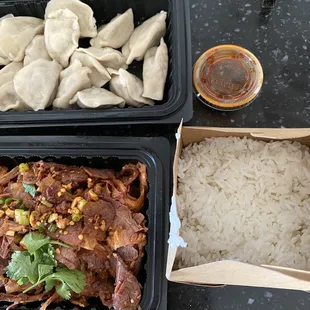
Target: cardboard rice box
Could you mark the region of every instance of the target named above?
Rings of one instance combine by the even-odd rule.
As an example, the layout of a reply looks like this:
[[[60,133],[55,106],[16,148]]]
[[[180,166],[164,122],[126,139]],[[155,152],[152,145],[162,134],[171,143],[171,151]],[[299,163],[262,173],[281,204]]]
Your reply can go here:
[[[236,261],[224,260],[178,270],[173,270],[173,265],[175,260],[178,247],[187,245],[179,235],[179,230],[181,226],[181,222],[178,217],[177,188],[177,177],[178,161],[181,155],[182,148],[192,143],[199,142],[206,138],[215,137],[247,137],[253,139],[266,141],[285,140],[297,141],[310,147],[310,129],[273,129],[229,128],[189,127],[183,127],[181,125],[176,135],[177,143],[173,169],[173,175],[174,181],[172,203],[170,215],[171,228],[170,229],[169,246],[167,262],[166,276],[170,281],[190,284],[207,285],[234,285],[266,287],[285,289],[302,290],[306,291],[310,290],[310,271],[299,270],[275,266],[263,265],[257,266]]]

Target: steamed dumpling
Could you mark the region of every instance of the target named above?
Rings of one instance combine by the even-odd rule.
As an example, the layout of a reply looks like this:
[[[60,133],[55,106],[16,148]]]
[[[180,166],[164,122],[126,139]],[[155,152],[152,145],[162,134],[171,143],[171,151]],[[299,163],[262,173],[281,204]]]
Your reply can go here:
[[[58,85],[59,77],[62,67],[55,61],[49,61],[44,59],[40,59],[31,63],[23,68],[15,75],[14,80],[14,84],[16,92],[25,103],[35,111],[42,110],[49,106],[54,98],[55,90]]]
[[[57,61],[65,68],[69,65],[69,59],[77,47],[80,35],[80,31],[79,27],[78,18],[74,13],[67,9],[60,9],[49,14],[45,24],[45,44],[48,52],[51,58]]]
[[[0,18],[0,25],[1,23],[4,19],[10,18],[15,16],[12,14],[6,14],[8,15],[4,15],[4,16]]]
[[[80,37],[95,37],[97,34],[96,20],[94,18],[94,14],[92,10],[89,6],[82,2],[78,0],[52,0],[47,3],[45,14],[45,18],[46,20],[51,13],[60,9],[68,9],[74,13],[78,17],[78,21],[80,29]]]
[[[134,18],[132,9],[128,9],[124,14],[118,15],[109,22],[108,24],[104,25],[98,29],[98,33],[96,37],[90,41],[91,46],[98,47],[106,47],[119,48],[123,46],[128,40],[132,34],[134,30]]]
[[[6,58],[4,54],[3,53],[2,54],[0,49],[0,51],[0,66],[6,65],[10,63],[10,60]],[[3,19],[14,17],[14,15],[12,14],[8,14],[0,18],[0,26],[2,21],[3,20],[5,20]]]
[[[152,17],[135,29],[131,37],[123,47],[122,52],[127,59],[127,65],[131,64],[135,60],[141,61],[144,57],[145,53],[151,48],[155,46],[159,45],[160,39],[165,35],[166,31],[166,22],[167,12],[161,10],[161,12]]]
[[[109,68],[117,70],[121,68],[126,69],[129,67],[126,63],[126,59],[122,53],[112,48],[108,47],[104,48],[90,47],[88,48],[81,48],[77,49],[78,52],[82,52],[91,56],[98,60],[104,67],[108,69]]]
[[[78,91],[91,87],[91,81],[89,77],[91,71],[88,67],[83,67],[80,61],[75,60],[70,66],[61,72],[60,77],[60,83],[57,94],[56,98],[53,103],[54,108],[63,108],[61,109],[69,108],[70,104],[74,103],[76,100],[72,100],[75,96]]]
[[[15,90],[13,81],[11,81],[4,84],[0,87],[0,111],[4,112],[10,110],[12,110],[23,111],[28,109],[22,100],[17,94]]]
[[[101,63],[91,56],[87,54],[79,52],[75,51],[77,52],[74,52],[71,58],[71,65],[75,60],[79,60],[82,64],[82,65],[91,69],[89,76],[93,86],[100,87],[104,86],[111,78],[108,72],[101,64]]]
[[[40,59],[52,60],[47,51],[45,44],[44,36],[42,35],[37,35],[33,40],[30,45],[26,48],[24,62],[24,66],[25,66],[34,61]]]
[[[130,73],[123,69],[119,69],[119,75],[114,75],[110,82],[110,90],[115,94],[120,97],[124,99],[127,104],[132,106],[139,107],[146,105],[154,105],[154,101],[142,97],[143,89],[143,84],[141,80],[134,75]]]
[[[31,17],[10,17],[2,20],[0,24],[0,57],[12,61],[18,62],[24,59],[26,47],[30,44],[34,37],[38,34],[42,34],[44,29],[43,20],[37,18]]]
[[[160,46],[151,48],[145,55],[143,67],[143,84],[144,88],[143,97],[144,97],[159,101],[163,99],[164,92],[165,86],[168,70],[168,49],[162,37]]]
[[[0,53],[0,66],[4,66],[10,63],[10,59],[9,61],[5,56],[1,54],[1,50]]]
[[[23,66],[22,62],[12,62],[0,70],[0,87],[5,84],[9,82],[13,81],[14,78],[17,72],[21,70],[23,67]]]
[[[115,106],[124,107],[126,101],[122,98],[117,96],[111,92],[105,89],[101,88],[91,87],[93,88],[86,89],[77,93],[76,96],[75,100],[80,108],[94,108],[103,107],[107,108]]]

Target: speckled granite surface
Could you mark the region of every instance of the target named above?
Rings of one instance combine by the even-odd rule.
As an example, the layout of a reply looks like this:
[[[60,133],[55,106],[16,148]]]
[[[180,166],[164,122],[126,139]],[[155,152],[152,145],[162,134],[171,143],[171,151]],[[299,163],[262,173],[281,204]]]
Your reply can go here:
[[[193,65],[203,51],[218,44],[231,43],[240,45],[250,50],[259,58],[264,69],[265,79],[260,97],[250,106],[240,111],[228,113],[213,111],[195,99],[194,104],[194,117],[189,124],[195,126],[264,127],[310,127],[310,12],[310,0],[277,0],[276,6],[268,16],[260,11],[260,0],[191,0]],[[168,310],[186,310],[191,309],[206,310],[310,310],[310,293],[296,291],[230,286],[219,288],[206,288],[170,283],[168,295]]]
[[[248,107],[236,112],[224,113],[214,111],[195,100],[194,105],[194,118],[189,124],[203,126],[264,127],[310,127],[310,44],[310,0],[297,0],[291,1],[277,0],[275,8],[268,13],[261,10],[261,0],[191,0],[192,28],[192,40],[193,64],[206,49],[219,44],[235,44],[245,47],[254,53],[260,61],[264,71],[265,79],[260,97]]]

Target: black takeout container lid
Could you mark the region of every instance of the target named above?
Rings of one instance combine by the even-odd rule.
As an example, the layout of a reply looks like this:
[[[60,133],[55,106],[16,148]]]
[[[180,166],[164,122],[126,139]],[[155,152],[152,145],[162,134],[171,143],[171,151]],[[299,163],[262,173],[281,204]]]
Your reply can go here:
[[[163,10],[168,11],[167,22],[167,32],[165,38],[169,51],[169,69],[163,101],[157,102],[155,106],[145,106],[141,108],[128,107],[121,109],[116,107],[109,109],[82,109],[31,111],[19,112],[14,111],[0,112],[0,128],[7,128],[53,126],[86,125],[143,124],[147,123],[158,124],[164,123],[177,124],[183,118],[185,122],[189,121],[193,114],[191,71],[191,45],[189,0],[82,0],[93,8],[98,27],[107,22],[118,14],[124,12],[129,8],[133,8],[136,25],[156,14]],[[44,18],[44,12],[48,0],[0,0],[0,18],[5,15],[11,13],[15,16],[30,16]],[[129,72],[142,74],[142,62],[135,62]],[[84,39],[80,42],[83,46]]]
[[[169,224],[168,218],[169,208],[169,187],[170,161],[169,157],[170,145],[166,138],[158,137],[153,138],[103,137],[43,136],[30,136],[26,137],[12,136],[2,137],[0,139],[0,165],[5,165],[12,168],[20,163],[40,160],[49,161],[70,165],[87,166],[98,168],[112,168],[119,172],[125,163],[135,163],[139,161],[145,164],[147,169],[149,188],[146,204],[142,212],[146,217],[146,225],[148,229],[147,238],[147,244],[145,248],[145,259],[138,279],[142,286],[142,294],[141,309],[146,310],[167,310],[167,280],[165,276],[165,270]],[[88,309],[106,309],[98,299],[90,299]],[[63,302],[59,305],[55,304],[48,308],[78,309],[77,307],[67,302]],[[41,303],[20,305],[19,309],[38,309]],[[0,309],[6,309],[7,303],[0,303]]]

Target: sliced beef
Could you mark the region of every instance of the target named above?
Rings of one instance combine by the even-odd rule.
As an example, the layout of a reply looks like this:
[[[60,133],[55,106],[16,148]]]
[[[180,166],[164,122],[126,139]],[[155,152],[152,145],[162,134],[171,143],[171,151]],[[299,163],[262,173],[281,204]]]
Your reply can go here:
[[[114,263],[116,275],[115,284],[115,288],[113,296],[113,305],[115,310],[136,310],[140,302],[141,298],[141,287],[135,276],[128,269],[126,265],[118,254],[114,254],[114,258],[115,262]]]
[[[21,286],[17,284],[17,281],[9,279],[5,279],[4,282],[5,289],[6,293],[11,294],[19,294],[23,292],[25,290],[33,284],[30,283],[22,285]]]
[[[136,165],[130,164],[126,164],[122,169],[118,178],[125,186],[127,186],[134,182],[139,176],[140,173],[139,170]]]
[[[71,206],[71,202],[64,201],[60,202],[60,203],[56,205],[56,212],[59,214],[65,215],[68,214],[68,210]]]
[[[110,278],[107,278],[103,279],[94,273],[95,272],[88,271],[86,274],[86,285],[82,293],[81,294],[82,296],[91,297],[100,297],[101,300],[104,305],[110,308],[113,306],[112,295],[113,297],[114,287],[114,280]]]
[[[77,255],[77,252],[72,248],[59,247],[59,254],[56,254],[56,260],[60,263],[64,265],[69,269],[73,270],[81,268],[80,267],[80,260]]]
[[[14,303],[14,306],[18,306],[16,305],[20,304],[35,302],[44,300],[47,298],[52,294],[49,292],[47,293],[45,292],[40,294],[34,295],[23,294],[23,293],[17,295],[13,294],[5,293],[0,293],[0,301],[5,302],[10,302]]]
[[[81,245],[83,241],[78,237],[83,234],[82,233],[82,229],[83,230],[81,221],[72,226],[67,226],[66,228],[67,234],[61,234],[57,231],[53,233],[49,232],[48,233],[49,236],[53,239],[60,241],[69,245],[74,248],[78,249]]]
[[[140,248],[136,246],[127,246],[117,249],[116,253],[120,256],[125,263],[129,269],[136,276],[140,275],[139,274],[144,255],[144,249],[141,245]]]
[[[4,259],[0,258],[0,276],[4,274],[5,274],[6,270],[5,269],[8,265],[9,263],[9,259]]]
[[[91,271],[95,272],[101,276],[102,278],[106,278],[109,274],[111,266],[110,263],[110,258],[112,254],[108,247],[104,246],[98,244],[93,251],[82,249],[78,252],[78,257],[87,264],[87,269]]]
[[[0,237],[0,258],[5,259],[6,259],[10,258],[11,254],[11,247],[10,247],[13,241],[14,241],[14,237],[3,235],[5,236]]]
[[[4,176],[8,171],[8,168],[4,166],[0,166],[0,177]]]
[[[10,220],[6,217],[0,219],[0,237],[4,236],[7,231],[12,231],[17,232],[22,234],[27,232],[26,226],[18,224],[15,222]]]
[[[115,218],[116,213],[113,204],[107,201],[101,199],[95,202],[89,202],[85,205],[83,209],[84,223],[85,227],[90,225],[94,227],[94,226],[101,227],[103,231],[105,231],[109,229],[113,222]],[[104,227],[105,225],[105,229],[103,229]]]
[[[67,166],[66,169],[62,170],[60,174],[59,172],[59,180],[60,180],[62,184],[71,184],[72,188],[74,188],[84,184],[84,185],[87,184],[88,175],[82,168],[72,167]],[[55,177],[58,179],[58,176]]]
[[[107,196],[120,202],[128,207],[135,212],[139,212],[144,205],[148,188],[146,166],[139,163],[136,166],[132,165],[125,166],[120,174],[119,178],[111,180],[107,180],[103,181],[100,187],[94,187],[94,191],[102,198]]]
[[[115,173],[113,170],[107,169],[96,169],[87,167],[83,167],[84,171],[88,174],[89,177],[94,178],[100,180],[110,180],[115,178]]]
[[[133,246],[126,246],[117,249],[117,252],[122,259],[126,264],[126,265],[130,267],[132,263],[136,263],[135,262],[139,257],[139,251]]]
[[[28,184],[35,185],[37,181],[37,176],[36,176],[34,171],[31,166],[31,168],[27,172],[23,174],[22,178],[22,182],[26,184]]]
[[[71,194],[64,190],[62,186],[61,187],[61,182],[56,180],[50,176],[49,176],[45,178],[40,182],[38,189],[38,190],[47,201],[53,204],[59,204],[63,201],[73,201],[74,197]]]
[[[147,230],[143,222],[141,224],[142,215],[138,217],[139,221],[136,221],[137,217],[125,206],[120,204],[115,204],[116,216],[111,228],[107,241],[110,246],[113,250],[126,246],[135,245],[144,246],[146,243],[146,232]]]
[[[49,306],[54,302],[60,301],[61,299],[57,293],[56,291],[55,293],[46,300],[41,306],[39,310],[46,310],[48,307]]]
[[[38,180],[41,180],[46,177],[50,176],[59,181],[62,185],[66,185],[70,184],[73,188],[83,184],[87,184],[88,174],[84,170],[84,169],[72,166],[68,166],[60,164],[42,162],[42,161],[37,163],[38,175]]]
[[[115,180],[113,181],[109,180],[105,180],[105,181],[99,184],[97,184],[93,187],[93,191],[101,198],[110,197],[116,200],[121,202],[125,200],[127,190],[126,187],[122,186],[121,188],[117,188],[115,184],[114,185]]]
[[[36,205],[36,201],[30,194],[26,193],[25,189],[22,183],[20,182],[16,183],[10,183],[6,189],[5,192],[10,194],[10,197],[15,199],[19,199],[23,201],[23,203],[26,207],[30,209],[34,209]]]
[[[16,179],[19,174],[19,167],[17,166],[7,173],[0,176],[0,185],[4,185],[8,184],[11,180]]]

